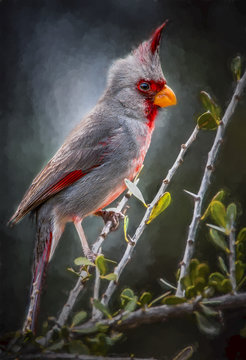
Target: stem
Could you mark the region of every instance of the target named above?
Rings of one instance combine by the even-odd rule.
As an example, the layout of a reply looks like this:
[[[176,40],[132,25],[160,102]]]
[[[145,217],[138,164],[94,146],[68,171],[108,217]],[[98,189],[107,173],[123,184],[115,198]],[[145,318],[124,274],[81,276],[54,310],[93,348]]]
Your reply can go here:
[[[132,242],[128,244],[124,254],[118,265],[113,272],[117,275],[118,280],[120,276],[125,267],[130,260],[135,246],[131,244],[136,244],[143,232],[146,227],[146,221],[148,220],[152,210],[154,206],[165,192],[168,185],[179,167],[183,162],[184,156],[188,149],[194,141],[199,131],[198,127],[196,126],[193,131],[189,138],[185,144],[181,145],[181,149],[173,165],[169,171],[166,177],[163,181],[156,195],[151,203],[147,209],[138,227],[135,232],[134,236],[132,238]],[[108,304],[117,286],[117,282],[111,281],[102,297],[101,301],[104,305]],[[101,313],[95,318],[98,319],[103,318]]]
[[[216,136],[212,147],[209,153],[201,184],[197,196],[194,207],[193,216],[189,228],[185,251],[183,258],[181,262],[181,268],[180,275],[178,281],[176,296],[183,296],[184,292],[182,287],[181,280],[183,277],[187,275],[189,264],[194,252],[194,247],[197,230],[200,222],[201,212],[203,201],[209,185],[211,181],[211,175],[214,168],[215,161],[220,148],[223,141],[223,137],[227,126],[233,114],[239,99],[243,91],[246,84],[246,70],[244,75],[238,82],[235,91],[217,130]]]

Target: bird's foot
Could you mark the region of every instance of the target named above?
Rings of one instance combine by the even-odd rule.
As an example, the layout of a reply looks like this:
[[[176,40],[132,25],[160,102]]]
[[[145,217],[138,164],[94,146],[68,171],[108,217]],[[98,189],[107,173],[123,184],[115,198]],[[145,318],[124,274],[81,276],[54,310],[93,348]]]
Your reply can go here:
[[[112,223],[110,230],[113,231],[114,231],[118,228],[120,221],[121,218],[122,220],[125,216],[122,212],[118,212],[110,210],[100,210],[95,213],[96,216],[101,216],[103,219],[105,223],[105,224],[109,221],[113,222]]]

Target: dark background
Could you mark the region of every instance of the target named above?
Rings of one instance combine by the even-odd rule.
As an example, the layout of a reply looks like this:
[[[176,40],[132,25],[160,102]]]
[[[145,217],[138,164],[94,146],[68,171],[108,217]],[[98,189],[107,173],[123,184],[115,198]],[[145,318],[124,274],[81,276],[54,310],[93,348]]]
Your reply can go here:
[[[1,0],[0,5],[1,27],[0,37],[1,45],[0,59],[1,65],[0,95],[1,99],[1,299],[1,332],[18,329],[22,323],[28,298],[35,229],[28,217],[13,229],[6,228],[5,224],[16,208],[22,196],[33,178],[61,144],[69,131],[94,105],[105,87],[107,69],[114,59],[125,55],[138,44],[149,36],[152,31],[168,17],[170,22],[163,35],[161,54],[164,73],[170,86],[174,89],[178,99],[178,106],[162,111],[156,123],[156,128],[139,185],[147,201],[151,201],[165,175],[176,157],[182,143],[186,141],[194,126],[196,117],[202,110],[198,95],[200,90],[206,90],[214,96],[224,110],[230,99],[235,86],[230,70],[230,61],[237,53],[245,56],[246,14],[244,1],[166,1],[108,0],[102,1],[76,0],[23,1]],[[215,133],[211,132],[201,132],[169,189],[174,199],[168,211],[157,219],[144,233],[129,264],[121,277],[119,290],[128,285],[139,294],[144,290],[152,291],[156,296],[164,291],[157,282],[160,276],[175,284],[175,273],[182,256],[188,227],[192,212],[192,201],[182,190],[187,189],[194,192],[198,190],[203,170]],[[225,328],[219,337],[214,339],[201,334],[192,318],[173,320],[166,323],[140,327],[127,333],[127,339],[112,351],[122,355],[133,353],[137,356],[153,356],[166,359],[188,344],[196,344],[198,348],[194,359],[226,359],[236,343],[236,336],[245,323],[245,314],[240,310],[227,314]],[[229,199],[241,204],[241,215],[238,224],[246,226],[246,169],[245,165],[246,145],[246,101],[243,97],[227,130],[222,152],[219,156],[209,192],[209,198],[223,186],[230,192]],[[68,225],[49,268],[46,290],[42,298],[40,322],[50,316],[57,315],[76,279],[66,269],[81,252],[80,244],[73,227]],[[202,226],[198,236],[196,256],[201,260],[210,262],[212,269],[216,270],[216,259],[219,253],[208,240],[206,227]],[[106,240],[103,250],[107,257],[118,260],[125,246],[122,228]],[[143,207],[136,200],[131,199],[129,234],[133,233],[144,211]],[[101,219],[91,218],[86,220],[85,230],[90,243],[94,241],[102,226]],[[77,304],[76,309],[87,308],[91,292],[87,291],[86,298]]]

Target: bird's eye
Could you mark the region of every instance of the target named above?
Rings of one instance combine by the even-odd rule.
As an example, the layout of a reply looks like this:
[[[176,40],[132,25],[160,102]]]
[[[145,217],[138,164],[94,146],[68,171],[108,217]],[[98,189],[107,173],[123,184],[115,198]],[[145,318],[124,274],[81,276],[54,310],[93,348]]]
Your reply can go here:
[[[146,82],[141,82],[139,85],[139,89],[143,91],[147,91],[150,90],[150,84]]]

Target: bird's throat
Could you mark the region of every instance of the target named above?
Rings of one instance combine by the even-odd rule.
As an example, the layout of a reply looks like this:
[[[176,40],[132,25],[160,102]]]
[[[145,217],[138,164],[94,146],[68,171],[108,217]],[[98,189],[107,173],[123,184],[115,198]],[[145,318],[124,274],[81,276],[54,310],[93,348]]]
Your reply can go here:
[[[145,113],[147,120],[147,122],[146,123],[150,130],[153,130],[154,128],[155,123],[155,119],[158,113],[158,106],[153,103],[154,102],[149,99],[146,99],[145,102]]]

